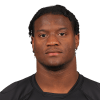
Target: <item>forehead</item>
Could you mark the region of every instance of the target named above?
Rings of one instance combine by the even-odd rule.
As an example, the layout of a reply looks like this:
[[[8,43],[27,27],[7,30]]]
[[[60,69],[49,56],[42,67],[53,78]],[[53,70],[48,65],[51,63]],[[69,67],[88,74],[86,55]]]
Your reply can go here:
[[[57,26],[55,25],[60,26],[64,26],[71,27],[71,23],[69,19],[70,18],[68,18],[63,15],[56,15],[50,14],[46,14],[41,16],[35,21],[34,26],[35,29],[45,26],[44,27],[48,26],[51,27],[51,26],[54,25]]]

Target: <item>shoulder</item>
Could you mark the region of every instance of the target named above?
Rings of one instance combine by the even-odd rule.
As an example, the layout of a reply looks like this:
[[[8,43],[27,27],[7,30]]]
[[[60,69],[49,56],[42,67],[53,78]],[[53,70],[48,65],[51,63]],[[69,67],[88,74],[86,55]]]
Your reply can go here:
[[[97,83],[98,88],[100,89],[100,83]]]
[[[100,100],[100,83],[90,79],[83,76],[84,79],[81,89],[85,95],[89,96],[90,97],[95,100]]]
[[[0,92],[0,100],[4,99],[2,100],[11,100],[14,95],[14,99],[16,96],[16,98],[20,98],[29,92],[33,89],[32,84],[31,80],[32,82],[32,76],[34,75],[32,75],[28,77],[23,79],[10,84],[11,85],[9,85]],[[8,99],[8,98],[9,98],[10,99]],[[2,99],[1,99],[1,98],[2,98]]]
[[[84,80],[84,84],[85,88],[87,86],[90,88],[99,88],[100,90],[100,83],[88,78],[83,76]]]
[[[6,93],[11,91],[17,88],[21,88],[21,87],[30,83],[31,82],[29,82],[32,75],[28,76],[24,78],[17,81],[13,82],[12,83],[8,85],[0,91],[0,93]]]
[[[1,91],[2,94],[6,93],[12,90],[17,86],[19,82],[15,82],[13,83],[12,83],[6,87]]]

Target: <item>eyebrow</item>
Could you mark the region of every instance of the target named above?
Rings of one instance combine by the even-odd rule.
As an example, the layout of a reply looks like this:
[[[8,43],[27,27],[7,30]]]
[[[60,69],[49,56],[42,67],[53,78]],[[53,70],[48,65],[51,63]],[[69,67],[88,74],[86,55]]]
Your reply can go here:
[[[38,30],[35,32],[48,32],[44,29],[40,29],[42,30]],[[56,31],[64,30],[67,30],[67,28],[65,27],[64,28],[60,28]]]

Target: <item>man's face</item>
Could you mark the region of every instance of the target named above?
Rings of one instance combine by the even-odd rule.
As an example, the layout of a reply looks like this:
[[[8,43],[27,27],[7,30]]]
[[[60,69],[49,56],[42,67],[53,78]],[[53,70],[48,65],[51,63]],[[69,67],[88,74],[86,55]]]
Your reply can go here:
[[[56,71],[59,70],[64,69],[66,65],[68,65],[69,62],[74,58],[75,54],[75,48],[77,48],[76,43],[77,41],[78,43],[78,35],[73,36],[75,35],[74,34],[70,20],[66,17],[62,15],[44,14],[46,15],[43,15],[36,20],[34,26],[34,37],[31,38],[33,38],[32,42],[32,46],[34,50],[37,61],[39,64],[48,70]],[[59,50],[63,53],[59,53],[58,55],[54,56],[50,56],[47,54],[46,53],[47,50]]]

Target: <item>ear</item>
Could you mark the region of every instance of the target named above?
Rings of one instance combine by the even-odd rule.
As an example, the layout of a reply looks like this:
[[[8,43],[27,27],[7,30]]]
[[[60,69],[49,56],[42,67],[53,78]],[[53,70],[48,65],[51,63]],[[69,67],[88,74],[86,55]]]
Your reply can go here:
[[[32,35],[31,39],[33,40],[34,38]]]
[[[78,48],[79,44],[79,39],[80,37],[79,32],[76,36],[75,34],[75,42],[76,50]]]
[[[32,47],[34,51],[34,37],[32,35],[31,39],[32,43]]]

